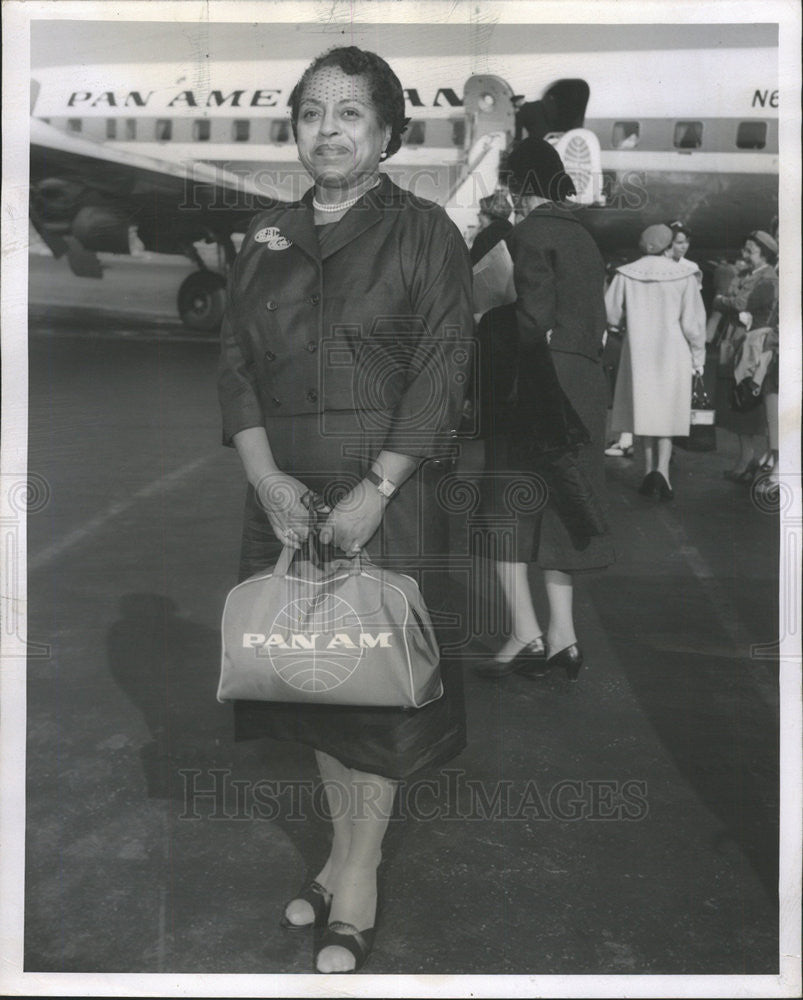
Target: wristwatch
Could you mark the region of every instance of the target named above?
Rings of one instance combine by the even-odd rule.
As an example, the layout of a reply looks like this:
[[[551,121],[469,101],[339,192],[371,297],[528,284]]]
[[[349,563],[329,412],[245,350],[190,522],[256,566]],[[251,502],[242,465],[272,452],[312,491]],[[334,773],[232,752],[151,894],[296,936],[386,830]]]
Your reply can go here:
[[[366,473],[364,478],[375,486],[380,494],[388,500],[390,500],[398,493],[399,487],[392,480],[380,478],[372,469]]]

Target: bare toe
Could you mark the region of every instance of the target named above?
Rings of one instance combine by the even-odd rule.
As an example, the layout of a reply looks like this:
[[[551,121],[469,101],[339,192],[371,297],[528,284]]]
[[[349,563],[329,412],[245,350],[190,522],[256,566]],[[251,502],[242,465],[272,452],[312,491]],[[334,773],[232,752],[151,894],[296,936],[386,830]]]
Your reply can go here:
[[[340,973],[354,971],[356,964],[355,956],[346,949],[338,946],[327,946],[321,950],[317,957],[317,970],[322,973]]]
[[[289,923],[298,926],[304,926],[313,923],[315,916],[311,905],[303,899],[294,899],[289,902],[285,910],[285,915]]]

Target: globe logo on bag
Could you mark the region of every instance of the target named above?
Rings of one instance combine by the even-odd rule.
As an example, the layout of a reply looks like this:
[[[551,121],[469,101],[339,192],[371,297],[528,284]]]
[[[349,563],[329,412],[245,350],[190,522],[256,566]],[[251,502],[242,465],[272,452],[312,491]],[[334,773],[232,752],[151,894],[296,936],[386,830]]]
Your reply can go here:
[[[300,692],[315,693],[330,691],[345,683],[359,666],[367,648],[388,648],[391,644],[391,632],[364,632],[359,616],[351,605],[338,596],[323,593],[313,598],[302,598],[291,601],[276,615],[268,635],[244,633],[242,646],[254,648],[258,656],[267,656],[278,676],[287,684]]]

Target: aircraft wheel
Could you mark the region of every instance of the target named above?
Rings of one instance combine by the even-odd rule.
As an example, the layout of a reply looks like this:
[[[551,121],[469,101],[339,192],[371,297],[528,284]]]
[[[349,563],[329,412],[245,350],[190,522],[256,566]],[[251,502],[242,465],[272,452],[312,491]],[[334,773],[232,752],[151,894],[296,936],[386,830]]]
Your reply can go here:
[[[198,271],[189,275],[180,286],[178,294],[178,310],[183,324],[190,329],[198,331],[215,332],[219,330],[225,307],[225,279],[222,275],[209,271]]]

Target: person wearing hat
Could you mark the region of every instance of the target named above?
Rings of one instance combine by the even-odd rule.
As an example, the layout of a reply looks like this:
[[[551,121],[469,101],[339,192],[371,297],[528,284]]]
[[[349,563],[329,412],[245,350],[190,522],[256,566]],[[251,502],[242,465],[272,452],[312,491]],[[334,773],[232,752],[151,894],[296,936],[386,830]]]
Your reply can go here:
[[[738,358],[748,330],[772,326],[770,320],[778,295],[778,277],[775,267],[777,261],[778,243],[767,231],[759,230],[750,233],[741,253],[751,272],[735,282],[725,295],[716,295],[712,306],[721,312],[729,323],[724,337],[725,347],[717,384],[716,406],[718,426],[738,434],[739,456],[735,468],[725,471],[724,476],[732,481],[747,485],[751,484],[756,474],[763,471],[761,458],[767,433],[766,412],[762,406],[745,413],[734,412],[730,404],[730,391],[733,380],[733,361]]]
[[[692,374],[703,371],[705,360],[705,312],[697,279],[698,265],[672,254],[673,231],[668,225],[659,224],[648,227],[642,234],[639,245],[644,257],[618,268],[606,294],[606,306],[609,325],[620,327],[626,315],[626,330],[615,389],[612,416],[612,431],[629,431],[643,439],[645,468],[640,493],[670,501],[675,496],[668,477],[673,437],[687,435],[690,427]]]
[[[489,447],[488,470],[494,483],[507,483],[487,502],[491,512],[515,517],[515,537],[506,550],[501,539],[496,572],[510,611],[511,631],[506,643],[479,671],[486,676],[499,677],[515,672],[534,678],[560,666],[575,680],[583,662],[573,617],[573,573],[606,567],[615,560],[608,534],[577,533],[577,525],[568,515],[565,497],[551,487],[543,510],[509,510],[515,492],[539,467],[533,456],[551,450],[571,454],[600,506],[604,497],[604,434],[608,392],[600,358],[606,326],[603,292],[606,271],[599,250],[566,201],[576,190],[555,148],[542,138],[530,137],[515,146],[506,158],[503,171],[520,220],[506,240],[514,263],[517,339],[515,406],[510,424]],[[536,616],[528,583],[528,565],[535,562],[543,572],[550,617],[545,636]]]

